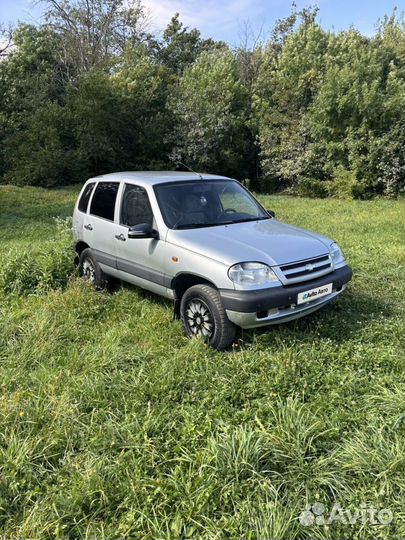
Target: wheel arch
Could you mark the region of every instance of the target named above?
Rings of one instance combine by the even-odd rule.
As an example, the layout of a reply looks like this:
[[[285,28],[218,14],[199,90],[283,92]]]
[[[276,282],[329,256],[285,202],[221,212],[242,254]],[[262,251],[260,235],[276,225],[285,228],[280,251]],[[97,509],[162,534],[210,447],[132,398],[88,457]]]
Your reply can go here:
[[[217,289],[216,285],[211,281],[197,274],[186,272],[181,272],[174,277],[171,283],[171,289],[174,291],[175,297],[174,314],[175,318],[180,318],[180,305],[181,299],[184,294],[186,290],[195,285],[203,284],[209,285]]]
[[[82,241],[79,241],[74,245],[76,254],[75,260],[75,264],[78,266],[81,253],[86,249],[90,248],[90,247],[86,242]]]

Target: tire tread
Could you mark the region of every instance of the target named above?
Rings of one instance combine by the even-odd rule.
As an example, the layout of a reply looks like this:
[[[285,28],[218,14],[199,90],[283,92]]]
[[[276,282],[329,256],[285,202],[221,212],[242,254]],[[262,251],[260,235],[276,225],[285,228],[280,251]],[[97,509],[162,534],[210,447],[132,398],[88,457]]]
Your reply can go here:
[[[214,307],[216,312],[212,314],[214,318],[216,330],[214,334],[214,341],[209,343],[212,347],[220,351],[226,349],[234,342],[237,332],[237,327],[228,319],[219,294],[217,290],[213,286],[205,284],[199,284],[191,287],[185,292],[182,298],[180,310],[182,314],[182,306],[184,306],[184,299],[193,294],[201,294],[206,296]],[[181,317],[184,325],[183,314]]]

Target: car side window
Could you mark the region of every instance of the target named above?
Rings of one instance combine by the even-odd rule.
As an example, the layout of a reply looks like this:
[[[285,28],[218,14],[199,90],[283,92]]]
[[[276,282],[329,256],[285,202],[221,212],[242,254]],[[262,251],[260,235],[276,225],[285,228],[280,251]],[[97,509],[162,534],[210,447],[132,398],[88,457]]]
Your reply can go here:
[[[95,184],[96,183],[90,183],[88,184],[87,184],[83,192],[78,204],[78,210],[85,213],[87,212],[88,203],[94,188]]]
[[[123,225],[130,227],[143,223],[146,223],[153,227],[153,214],[147,193],[145,189],[139,186],[128,184],[126,183],[122,199],[120,222]]]
[[[115,203],[119,186],[119,182],[99,182],[94,193],[91,204],[90,212],[92,215],[113,221],[114,217]]]

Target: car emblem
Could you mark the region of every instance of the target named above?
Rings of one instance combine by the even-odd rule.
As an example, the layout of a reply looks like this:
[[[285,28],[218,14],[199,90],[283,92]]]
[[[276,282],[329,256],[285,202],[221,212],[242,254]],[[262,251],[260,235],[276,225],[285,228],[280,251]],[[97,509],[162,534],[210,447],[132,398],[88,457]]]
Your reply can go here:
[[[306,271],[311,272],[315,267],[315,265],[311,263],[307,264],[306,263],[305,269]]]

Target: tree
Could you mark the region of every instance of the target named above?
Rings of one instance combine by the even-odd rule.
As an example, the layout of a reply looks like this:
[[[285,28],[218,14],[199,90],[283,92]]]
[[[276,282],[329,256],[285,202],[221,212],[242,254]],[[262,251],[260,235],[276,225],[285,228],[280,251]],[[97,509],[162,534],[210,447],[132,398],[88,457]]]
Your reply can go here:
[[[357,192],[363,194],[374,192],[396,194],[404,183],[403,169],[404,125],[403,113],[405,102],[405,73],[404,50],[397,45],[404,41],[405,33],[394,16],[383,21],[376,36],[370,39],[362,37],[356,30],[341,33],[333,38],[328,64],[322,85],[311,109],[311,136],[328,160],[324,168],[325,174],[332,178],[336,169],[346,169],[352,171],[358,185]],[[396,173],[390,173],[390,169]]]
[[[77,181],[80,177],[79,164],[77,160],[70,129],[66,120],[66,109],[55,103],[49,103],[34,111],[25,118],[24,129],[16,130],[10,134],[5,143],[7,170],[5,177],[6,182],[18,185],[36,185],[50,187]]]
[[[123,53],[127,47],[133,47],[148,39],[147,26],[147,18],[139,0],[41,0],[46,6],[45,16],[49,28],[59,35],[63,44],[61,60],[68,70],[71,82],[81,75],[94,69],[109,71],[115,62],[117,56]]]
[[[128,50],[123,59],[119,71],[111,78],[116,92],[122,101],[125,127],[123,127],[124,137],[123,145],[127,153],[127,166],[135,168],[167,168],[169,151],[168,136],[172,128],[173,122],[172,114],[166,106],[169,90],[171,86],[177,82],[177,78],[167,68],[156,63],[148,53],[147,46]]]
[[[173,72],[180,75],[186,67],[191,66],[202,51],[217,48],[222,48],[227,46],[222,42],[216,42],[211,39],[202,39],[199,31],[195,28],[191,29],[183,25],[179,18],[179,13],[175,13],[163,33],[162,40],[154,42],[155,55],[158,61]]]
[[[45,158],[45,152],[39,148],[40,141],[45,145],[55,148],[59,145],[56,124],[61,125],[63,117],[57,118],[56,112],[61,115],[65,89],[63,68],[57,59],[60,46],[59,37],[48,28],[37,28],[31,25],[20,25],[13,33],[13,47],[6,60],[0,62],[0,136],[2,140],[0,155],[0,168],[5,176],[6,181],[19,184],[31,183],[38,184],[42,182],[49,183],[60,182],[63,174],[46,173],[46,163],[56,171],[59,166],[51,161],[58,156],[58,152],[51,153]],[[58,107],[52,108],[52,103]],[[42,164],[37,163],[37,158]]]
[[[8,26],[0,22],[0,58],[6,58],[10,52],[12,47],[13,31],[12,27],[9,24]]]
[[[101,71],[94,71],[82,75],[75,85],[69,86],[66,108],[72,127],[76,150],[76,158],[85,176],[95,175],[116,170],[147,168],[155,161],[161,167],[168,166],[161,163],[167,156],[168,150],[165,146],[166,131],[170,120],[164,110],[165,106],[167,81],[167,71],[151,61],[145,48],[140,47],[127,52],[121,63],[119,72],[109,75]]]
[[[224,43],[202,39],[199,30],[185,27],[176,13],[160,38],[148,34],[148,18],[139,0],[40,0],[46,5],[46,23],[39,25],[0,26],[0,181],[20,184],[55,185],[80,180],[87,176],[118,169],[168,168],[168,155],[193,167],[243,178],[259,179],[259,186],[268,190],[274,187],[321,195],[340,194],[366,197],[376,194],[395,196],[405,190],[405,78],[405,19],[394,14],[381,20],[374,36],[364,36],[354,29],[337,33],[324,31],[317,22],[317,9],[293,9],[289,16],[277,22],[266,44],[246,27],[244,39],[232,52]]]
[[[203,51],[192,67],[186,69],[178,85],[174,90],[169,102],[169,107],[175,117],[176,125],[173,135],[174,148],[172,154],[174,160],[179,159],[194,168],[237,175],[239,178],[243,172],[241,168],[246,129],[246,93],[242,84],[238,81],[236,63],[230,50]]]
[[[310,145],[308,112],[322,82],[325,69],[329,38],[329,34],[314,22],[315,13],[304,12],[299,14],[300,24],[293,33],[290,26],[295,23],[295,16],[282,27],[284,34],[280,41],[279,36],[267,46],[254,89],[253,101],[257,120],[261,153],[261,161],[264,175],[286,186],[296,182],[300,176],[317,176],[319,172],[319,164],[315,149]]]

